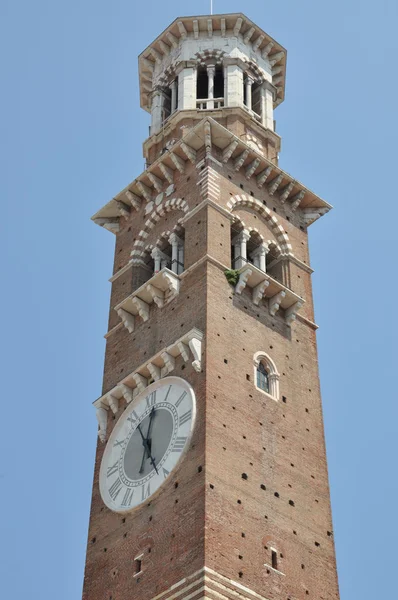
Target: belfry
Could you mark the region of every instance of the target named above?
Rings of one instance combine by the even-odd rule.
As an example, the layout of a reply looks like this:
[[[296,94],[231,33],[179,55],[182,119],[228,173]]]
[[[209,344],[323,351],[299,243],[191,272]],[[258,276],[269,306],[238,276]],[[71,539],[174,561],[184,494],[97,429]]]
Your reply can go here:
[[[335,600],[339,598],[322,416],[307,228],[332,207],[279,166],[280,137],[276,131],[274,111],[284,99],[286,50],[242,13],[178,18],[139,55],[140,103],[151,116],[149,136],[142,145],[147,168],[93,216],[93,221],[114,234],[116,242],[102,394],[94,403],[99,426],[83,596],[83,600],[305,600]]]

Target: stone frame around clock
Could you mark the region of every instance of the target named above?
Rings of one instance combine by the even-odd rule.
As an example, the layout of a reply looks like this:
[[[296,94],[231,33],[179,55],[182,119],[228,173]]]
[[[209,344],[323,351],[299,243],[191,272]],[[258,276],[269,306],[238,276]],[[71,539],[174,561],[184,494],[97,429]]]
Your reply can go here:
[[[196,395],[192,385],[185,379],[175,376],[170,376],[158,380],[149,385],[132,400],[127,406],[129,410],[124,412],[116,423],[109,437],[102,456],[99,474],[99,486],[101,498],[105,506],[111,511],[118,514],[129,514],[143,507],[148,501],[152,501],[163,490],[166,483],[170,478],[171,475],[175,473],[180,466],[191,445],[193,435],[195,428],[197,412],[196,399]],[[179,456],[176,464],[168,476],[151,495],[139,504],[129,509],[123,510],[117,509],[108,505],[104,498],[106,487],[104,483],[106,475],[106,458],[109,453],[109,449],[113,447],[113,443],[119,429],[120,424],[141,400],[160,387],[166,386],[171,383],[175,383],[183,387],[191,394],[192,404],[192,414],[191,425],[184,448]]]

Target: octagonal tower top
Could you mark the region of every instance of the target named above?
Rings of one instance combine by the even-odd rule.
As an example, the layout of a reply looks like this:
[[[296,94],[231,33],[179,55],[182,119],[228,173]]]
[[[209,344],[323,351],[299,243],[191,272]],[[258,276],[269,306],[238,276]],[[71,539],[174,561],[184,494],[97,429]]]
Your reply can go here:
[[[286,50],[242,13],[184,17],[179,17],[152,42],[139,56],[140,106],[152,114],[151,136],[157,135],[172,114],[181,111],[191,111],[191,118],[203,118],[202,111],[240,108],[266,129],[274,132],[273,110],[284,100],[286,60]]]

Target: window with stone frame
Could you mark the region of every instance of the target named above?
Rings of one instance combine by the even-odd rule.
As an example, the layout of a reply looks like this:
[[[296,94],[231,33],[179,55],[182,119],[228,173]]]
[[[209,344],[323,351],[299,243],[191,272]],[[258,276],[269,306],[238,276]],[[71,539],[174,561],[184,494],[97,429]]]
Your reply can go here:
[[[260,351],[255,354],[253,358],[254,368],[255,371],[254,376],[255,385],[258,390],[270,396],[275,400],[279,400],[279,381],[280,377],[274,362],[265,352]]]

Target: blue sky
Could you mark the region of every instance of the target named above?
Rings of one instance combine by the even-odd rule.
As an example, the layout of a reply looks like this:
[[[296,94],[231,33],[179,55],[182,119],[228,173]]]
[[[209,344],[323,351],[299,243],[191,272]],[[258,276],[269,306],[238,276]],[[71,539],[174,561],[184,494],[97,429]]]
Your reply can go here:
[[[148,132],[149,117],[139,107],[137,88],[137,54],[178,15],[205,14],[210,3],[188,1],[137,3],[130,0],[67,0],[0,0],[0,44],[2,93],[0,99],[1,220],[2,312],[2,414],[0,482],[1,532],[0,561],[1,596],[10,600],[80,600],[81,593],[97,425],[91,403],[100,393],[114,242],[113,235],[90,223],[90,216],[144,169],[141,144]],[[311,247],[324,410],[339,575],[342,600],[371,600],[396,596],[397,398],[395,387],[397,324],[395,315],[397,219],[396,167],[397,113],[398,3],[394,0],[336,0],[332,3],[309,0],[274,2],[215,0],[214,12],[244,12],[288,49],[286,101],[276,110],[277,129],[283,140],[280,165],[336,207],[310,228]]]

